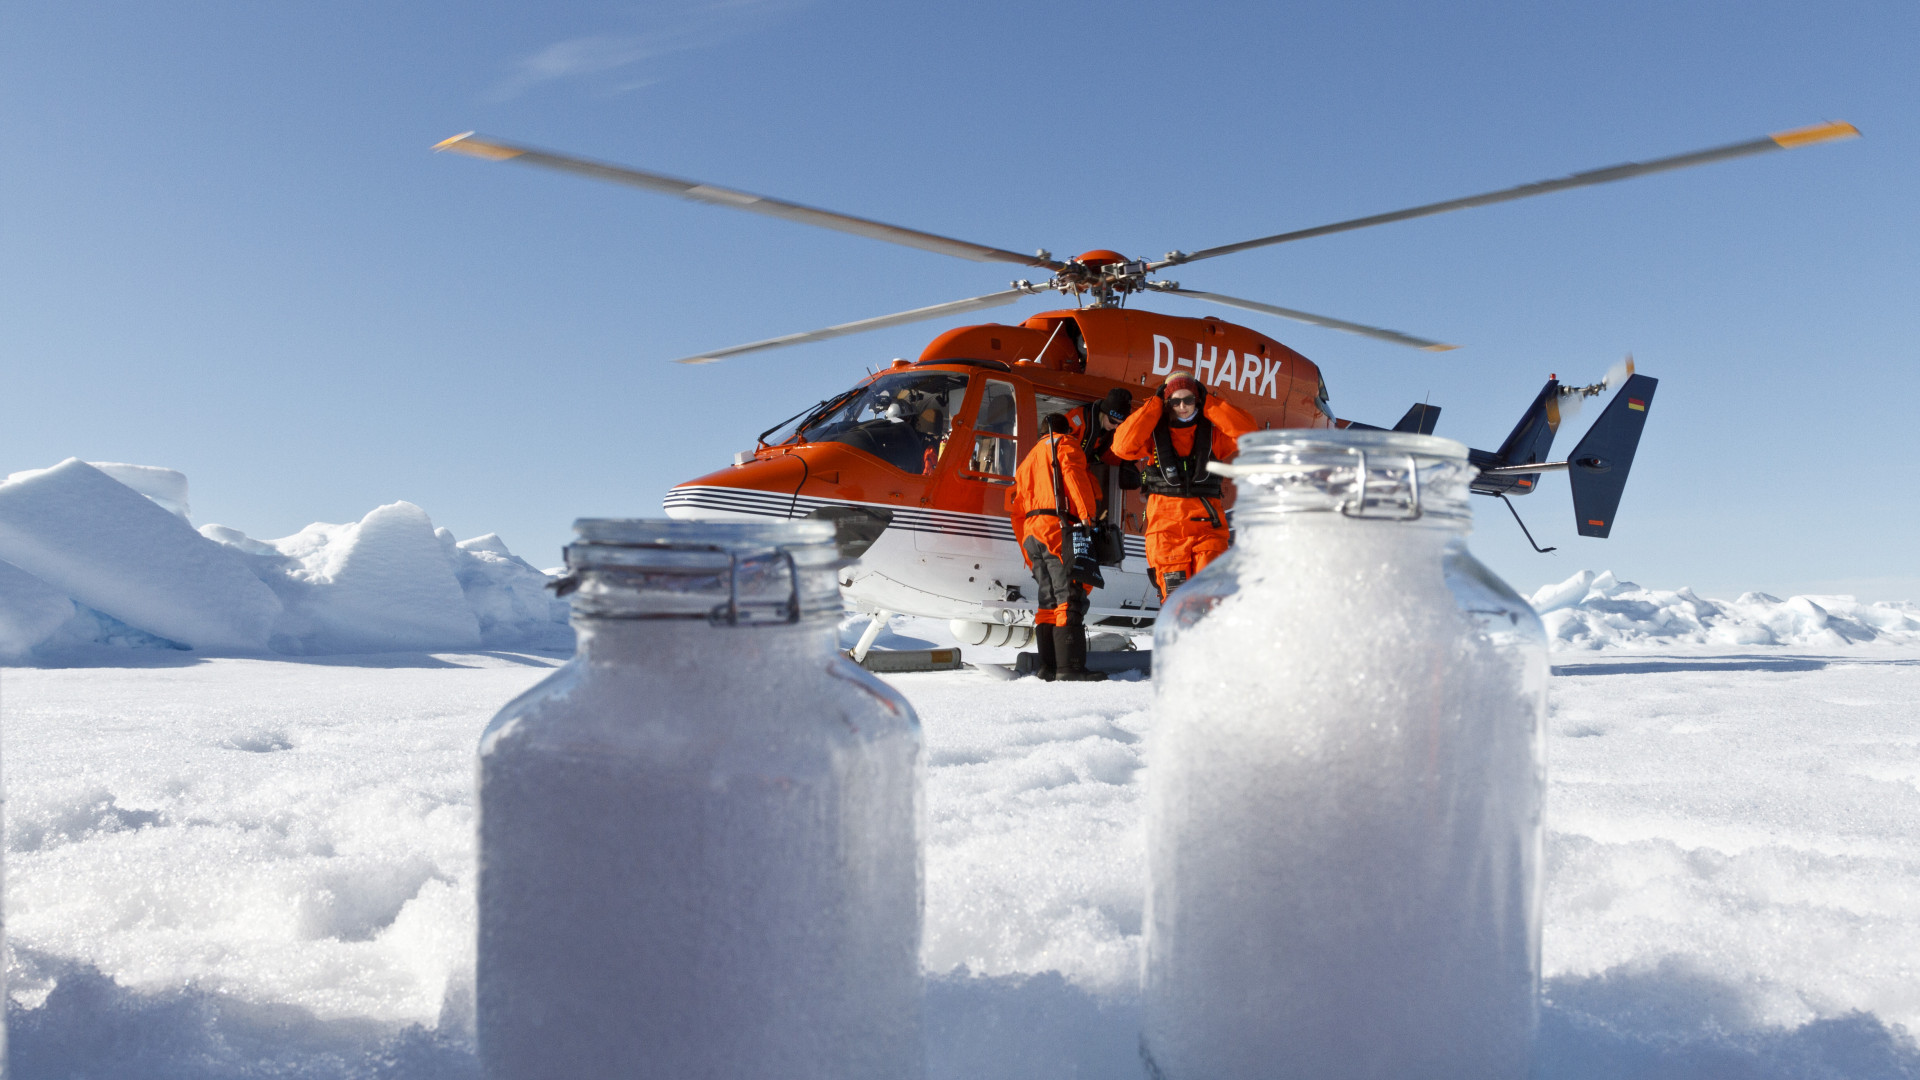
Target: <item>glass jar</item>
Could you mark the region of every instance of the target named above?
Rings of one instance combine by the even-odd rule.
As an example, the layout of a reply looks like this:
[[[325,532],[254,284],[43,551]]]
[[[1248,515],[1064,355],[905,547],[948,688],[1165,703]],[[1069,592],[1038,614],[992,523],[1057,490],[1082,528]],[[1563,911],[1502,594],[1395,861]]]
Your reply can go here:
[[[1470,467],[1465,446],[1436,437],[1376,431],[1289,430],[1244,435],[1235,464],[1219,468],[1237,482],[1233,548],[1176,592],[1156,623],[1154,724],[1148,755],[1148,857],[1143,1054],[1150,1075],[1163,1080],[1272,1080],[1280,1077],[1517,1080],[1527,1074],[1537,1017],[1546,663],[1544,631],[1531,606],[1468,552]]]
[[[567,555],[578,649],[572,660],[499,712],[480,740],[477,1014],[482,1073],[493,1080],[737,1077],[898,1080],[922,1075],[918,720],[904,698],[837,653],[838,560],[831,523],[734,524],[583,519]]]

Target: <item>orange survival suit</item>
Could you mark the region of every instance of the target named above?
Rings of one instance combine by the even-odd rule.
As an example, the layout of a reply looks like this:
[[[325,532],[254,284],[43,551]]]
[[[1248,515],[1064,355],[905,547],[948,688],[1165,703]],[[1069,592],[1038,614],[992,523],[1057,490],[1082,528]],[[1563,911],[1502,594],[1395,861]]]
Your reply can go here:
[[[1054,429],[1040,438],[1019,465],[1007,505],[1017,541],[1036,581],[1038,609],[1035,618],[1040,674],[1043,679],[1061,678],[1074,681],[1091,678],[1084,668],[1086,646],[1084,626],[1091,587],[1073,582],[1071,577],[1072,555],[1065,543],[1064,526],[1076,521],[1092,522],[1099,506],[1085,456],[1075,439],[1063,431]],[[1063,418],[1056,415],[1045,418],[1061,430],[1067,427]]]
[[[1142,488],[1148,493],[1145,538],[1147,556],[1163,598],[1228,549],[1229,541],[1221,478],[1205,470],[1208,461],[1230,461],[1237,452],[1237,438],[1259,427],[1251,415],[1225,400],[1207,394],[1200,381],[1184,373],[1176,373],[1114,432],[1113,453],[1122,458],[1141,461]],[[1164,400],[1172,388],[1194,391],[1201,402],[1191,421],[1179,423]]]

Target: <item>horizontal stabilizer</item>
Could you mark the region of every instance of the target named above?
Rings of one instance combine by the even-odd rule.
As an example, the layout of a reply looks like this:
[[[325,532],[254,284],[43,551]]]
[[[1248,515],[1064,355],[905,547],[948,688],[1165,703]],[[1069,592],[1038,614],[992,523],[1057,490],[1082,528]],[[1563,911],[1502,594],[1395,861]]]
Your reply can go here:
[[[1637,374],[1629,378],[1568,458],[1568,471],[1579,535],[1604,539],[1609,535],[1657,386],[1657,379]]]
[[[1393,428],[1396,432],[1431,435],[1435,429],[1441,408],[1426,404],[1414,404]]]

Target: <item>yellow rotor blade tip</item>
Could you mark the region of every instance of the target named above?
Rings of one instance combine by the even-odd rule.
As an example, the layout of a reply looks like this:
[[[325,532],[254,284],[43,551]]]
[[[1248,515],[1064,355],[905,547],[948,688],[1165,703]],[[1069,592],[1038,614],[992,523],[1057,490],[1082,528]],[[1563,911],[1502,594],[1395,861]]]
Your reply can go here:
[[[444,140],[434,146],[433,151],[453,151],[489,160],[507,160],[521,155],[524,151],[492,143],[476,137],[474,132],[470,131]]]
[[[1442,352],[1456,350],[1459,346],[1450,344],[1436,343],[1436,344],[1420,347],[1422,351]]]
[[[1860,133],[1856,127],[1846,122],[1835,121],[1772,134],[1770,138],[1784,149],[1837,139],[1859,137]]]

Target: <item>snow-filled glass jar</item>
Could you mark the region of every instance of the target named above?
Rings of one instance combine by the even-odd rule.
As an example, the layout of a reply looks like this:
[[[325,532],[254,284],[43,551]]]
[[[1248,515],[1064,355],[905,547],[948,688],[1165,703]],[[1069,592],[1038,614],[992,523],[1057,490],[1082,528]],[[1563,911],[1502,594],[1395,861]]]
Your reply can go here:
[[[1148,755],[1148,865],[1143,1053],[1151,1076],[1165,1080],[1396,1078],[1493,1080],[1526,1076],[1537,1018],[1546,657],[1543,631],[1532,607],[1468,552],[1470,467],[1464,446],[1449,440],[1389,431],[1265,431],[1244,436],[1230,474],[1237,485],[1233,548],[1176,592],[1156,623],[1154,724]]]
[[[498,713],[480,740],[477,1015],[482,1073],[492,1080],[709,1077],[896,1080],[922,1074],[918,720],[904,698],[836,652],[838,556],[830,523],[735,524],[583,519],[567,555],[578,644],[574,659]]]

